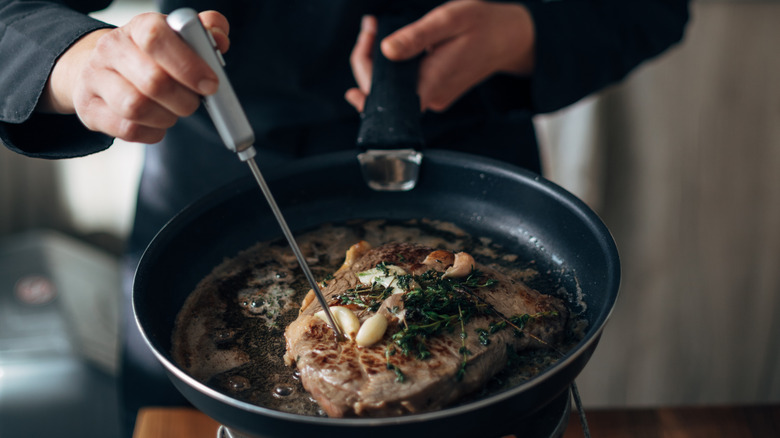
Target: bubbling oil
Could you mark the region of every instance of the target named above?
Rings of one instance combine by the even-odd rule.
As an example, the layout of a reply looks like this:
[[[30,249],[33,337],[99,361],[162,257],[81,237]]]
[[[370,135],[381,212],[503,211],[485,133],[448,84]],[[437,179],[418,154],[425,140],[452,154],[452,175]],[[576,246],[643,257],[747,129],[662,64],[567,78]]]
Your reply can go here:
[[[258,243],[222,263],[200,282],[188,298],[178,316],[173,335],[173,358],[181,368],[202,383],[233,398],[263,407],[290,413],[315,416],[326,416],[302,386],[296,369],[285,365],[283,358],[285,351],[284,328],[298,316],[299,304],[310,288],[293,254],[283,239],[279,239]],[[490,239],[472,237],[452,223],[428,220],[397,222],[381,220],[360,220],[339,224],[328,224],[295,236],[316,278],[322,281],[339,268],[349,246],[363,239],[376,246],[389,242],[408,242],[451,251],[468,251],[480,263],[500,270],[509,276],[540,291],[568,299],[572,294],[561,284],[559,276],[547,271],[540,273],[534,260],[510,253]],[[464,399],[461,403],[493,394],[526,381],[553,364],[582,337],[583,321],[571,317],[571,326],[564,344],[554,346],[556,350],[532,350],[513,357],[505,370],[490,381],[482,391]]]

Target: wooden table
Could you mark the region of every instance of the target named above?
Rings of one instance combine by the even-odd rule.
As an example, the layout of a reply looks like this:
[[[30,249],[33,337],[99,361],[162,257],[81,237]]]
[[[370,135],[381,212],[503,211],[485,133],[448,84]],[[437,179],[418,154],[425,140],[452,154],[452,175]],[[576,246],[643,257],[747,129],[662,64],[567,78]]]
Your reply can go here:
[[[593,438],[629,437],[634,438],[654,437],[675,438],[753,438],[780,437],[780,405],[766,406],[702,407],[691,407],[650,409],[594,410],[586,412],[590,431]],[[134,438],[215,438],[219,424],[197,410],[184,408],[147,408],[139,412]],[[572,413],[564,438],[582,438],[583,434],[577,414]]]

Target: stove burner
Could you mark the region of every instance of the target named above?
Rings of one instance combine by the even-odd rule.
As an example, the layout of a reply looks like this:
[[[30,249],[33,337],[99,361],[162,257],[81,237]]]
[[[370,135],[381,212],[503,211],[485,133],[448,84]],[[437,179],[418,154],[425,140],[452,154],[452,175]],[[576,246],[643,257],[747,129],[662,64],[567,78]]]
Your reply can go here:
[[[580,414],[580,418],[583,423],[583,430],[588,431],[584,421],[584,415],[576,388],[573,383],[570,390],[565,391],[559,396],[532,416],[524,420],[521,424],[517,425],[518,429],[514,434],[515,437],[532,438],[562,438],[568,423],[571,412],[571,400],[573,395]],[[249,435],[236,431],[231,430],[224,426],[220,426],[216,438],[264,438],[258,435]],[[585,436],[589,438],[589,434],[586,431]]]

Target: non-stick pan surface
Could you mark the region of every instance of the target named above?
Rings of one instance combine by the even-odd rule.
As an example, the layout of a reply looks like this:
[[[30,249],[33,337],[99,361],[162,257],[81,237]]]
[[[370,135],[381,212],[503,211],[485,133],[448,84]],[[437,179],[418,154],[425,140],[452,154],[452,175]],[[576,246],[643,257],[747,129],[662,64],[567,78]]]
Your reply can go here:
[[[505,429],[509,423],[522,424],[521,420],[565,391],[585,365],[593,351],[616,300],[620,278],[618,255],[609,231],[588,207],[568,192],[536,175],[513,166],[470,155],[441,151],[426,151],[418,185],[410,192],[374,192],[364,184],[354,153],[346,152],[304,160],[293,170],[267,180],[293,232],[326,223],[358,218],[414,219],[425,218],[452,221],[474,236],[490,237],[558,277],[562,286],[585,305],[572,304],[574,312],[582,312],[590,324],[584,339],[557,364],[526,383],[486,399],[430,413],[379,419],[342,419],[318,418],[284,413],[241,402],[208,387],[186,375],[171,359],[171,337],[177,312],[199,281],[222,261],[262,240],[282,235],[254,180],[242,180],[223,188],[187,208],[164,227],[148,247],[136,273],[133,297],[134,312],[142,333],[180,391],[198,408],[228,427],[259,437],[286,437],[319,434],[347,437],[450,436],[497,436],[518,431]]]

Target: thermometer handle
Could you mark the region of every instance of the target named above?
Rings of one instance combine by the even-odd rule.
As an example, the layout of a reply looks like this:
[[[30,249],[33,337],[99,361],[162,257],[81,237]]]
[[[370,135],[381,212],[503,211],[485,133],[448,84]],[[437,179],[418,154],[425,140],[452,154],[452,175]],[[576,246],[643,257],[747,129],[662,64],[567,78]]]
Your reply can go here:
[[[219,83],[218,91],[214,94],[204,97],[203,102],[220,136],[228,149],[239,154],[240,158],[244,161],[254,156],[253,144],[255,139],[253,130],[223,68],[225,63],[212,36],[202,25],[195,10],[188,8],[182,8],[174,11],[167,16],[167,23],[211,68],[217,75]]]

